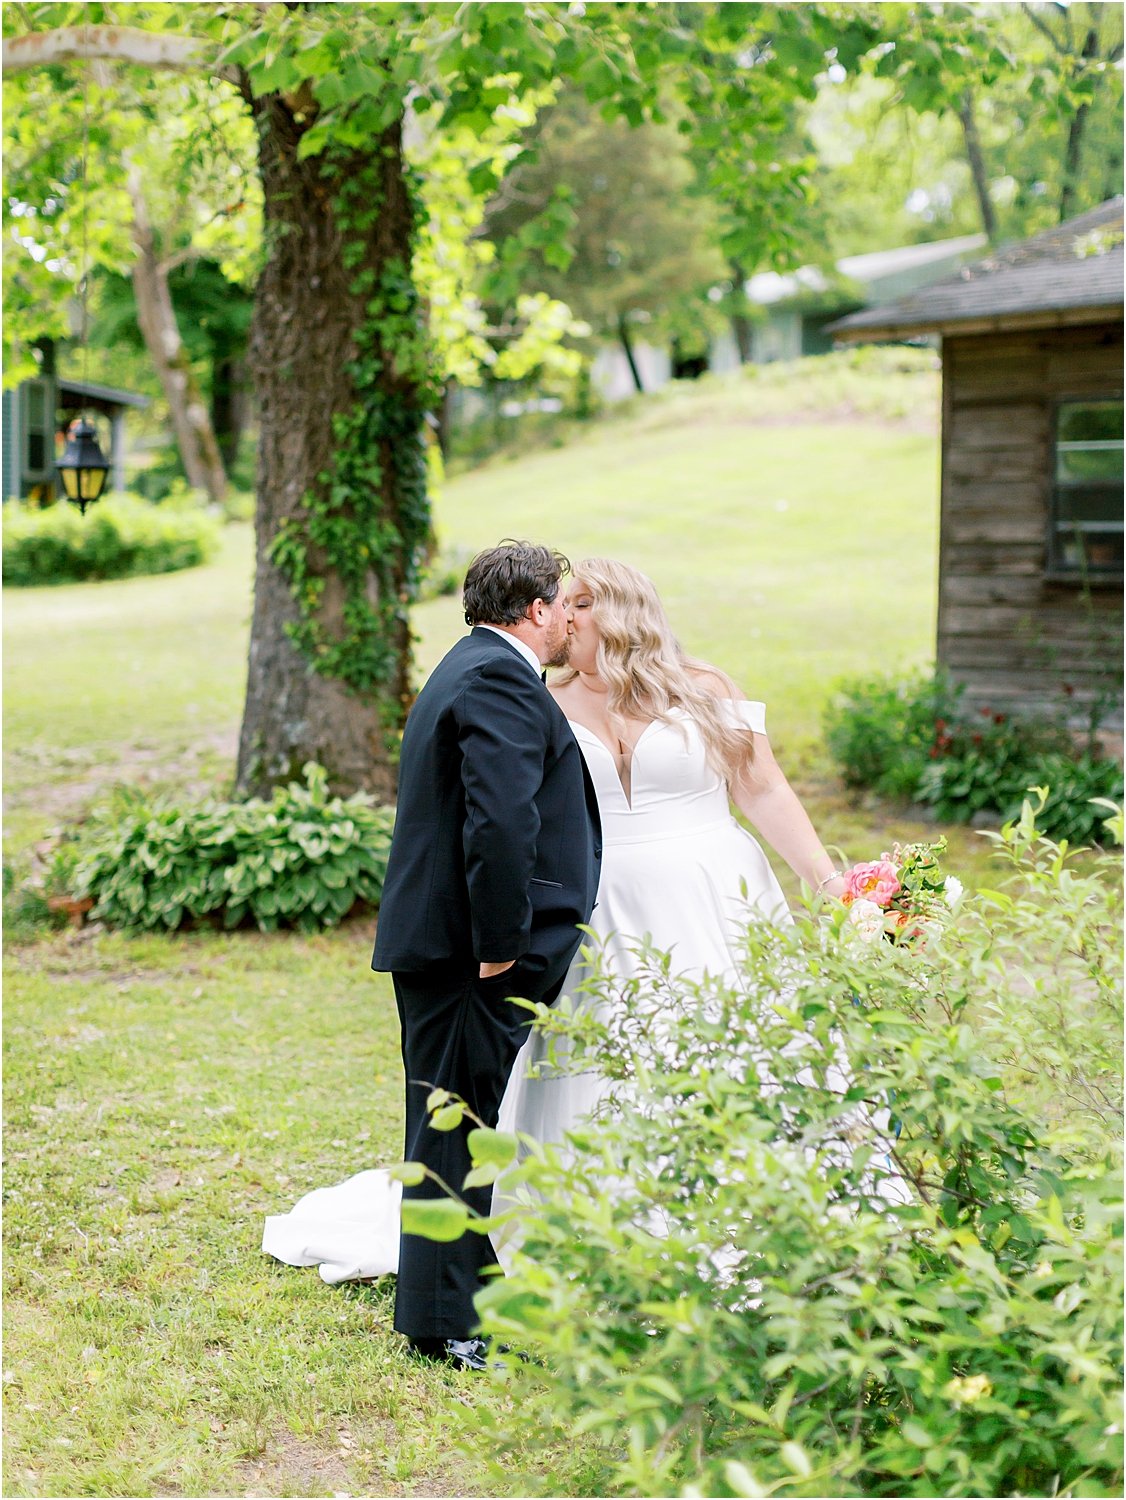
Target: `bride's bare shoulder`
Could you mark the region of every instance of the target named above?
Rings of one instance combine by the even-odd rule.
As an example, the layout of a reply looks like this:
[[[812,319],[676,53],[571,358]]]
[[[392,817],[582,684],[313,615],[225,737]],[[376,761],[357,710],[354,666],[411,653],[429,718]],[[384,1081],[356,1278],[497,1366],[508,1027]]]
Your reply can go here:
[[[689,669],[690,673],[698,687],[712,697],[741,700],[745,696],[730,678],[719,669],[703,662],[694,662]]]

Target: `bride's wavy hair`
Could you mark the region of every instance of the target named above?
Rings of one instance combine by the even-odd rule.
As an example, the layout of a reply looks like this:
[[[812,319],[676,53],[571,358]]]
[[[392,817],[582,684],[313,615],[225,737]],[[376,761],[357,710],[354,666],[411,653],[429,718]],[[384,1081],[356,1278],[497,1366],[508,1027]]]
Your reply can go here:
[[[730,700],[740,696],[727,674],[685,654],[675,635],[655,587],[649,578],[634,567],[606,558],[587,558],[573,568],[572,594],[585,583],[593,599],[592,615],[600,632],[595,669],[608,688],[608,709],[612,722],[630,719],[673,721],[672,710],[678,710],[691,717],[701,734],[710,766],[732,783],[753,761],[753,739],[748,730],[731,725],[720,710],[723,699],[707,691],[700,680],[703,675],[722,685]],[[571,682],[578,674],[573,668],[560,681]]]

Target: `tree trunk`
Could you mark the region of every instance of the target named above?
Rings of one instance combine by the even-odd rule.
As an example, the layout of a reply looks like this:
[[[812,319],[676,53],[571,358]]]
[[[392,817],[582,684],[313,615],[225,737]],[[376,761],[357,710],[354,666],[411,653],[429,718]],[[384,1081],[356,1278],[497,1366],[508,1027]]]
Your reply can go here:
[[[752,363],[753,349],[752,322],[741,308],[745,305],[745,285],[748,278],[744,267],[733,260],[730,264],[734,285],[730,322],[737,349],[740,365]]]
[[[1066,147],[1059,207],[1059,219],[1061,223],[1074,215],[1076,211],[1080,176],[1083,138],[1090,106],[1089,98],[1079,106],[1070,122]],[[1087,31],[1081,55],[1084,63],[1088,64],[1099,56],[1099,31],[1093,27]],[[1092,79],[1092,90],[1096,86],[1098,79],[1097,73]]]
[[[180,335],[166,275],[159,262],[139,172],[129,164],[126,178],[132,206],[131,233],[137,257],[131,271],[141,331],[169,406],[181,458],[189,484],[206,492],[213,503],[221,503],[227,491],[226,474],[206,405],[196,381]]]
[[[966,154],[978,202],[984,232],[991,244],[997,240],[997,225],[995,212],[989,191],[988,177],[973,107],[973,97],[968,89],[959,100],[958,113],[962,128]]]
[[[401,122],[396,122],[361,153],[333,153],[333,177],[323,157],[297,160],[302,129],[287,103],[274,93],[251,101],[259,130],[268,259],[258,283],[249,352],[259,412],[256,578],[246,700],[236,782],[242,794],[260,794],[297,775],[309,759],[323,764],[335,791],[369,790],[385,800],[394,796],[397,740],[411,697],[408,577],[425,541],[428,513],[417,487],[425,470],[423,394],[416,378],[404,372],[379,335],[365,346],[364,361],[375,363],[379,388],[396,414],[397,428],[373,406],[360,412],[349,363],[357,355],[355,334],[368,323],[367,294],[353,290],[359,275],[375,287],[393,278],[409,292],[413,216],[401,151]],[[346,500],[352,514],[381,525],[394,536],[394,551],[366,564],[363,585],[371,605],[389,604],[393,611],[384,672],[375,687],[358,695],[344,680],[318,672],[286,631],[302,618],[289,580],[270,557],[280,527],[308,522],[307,498],[332,496],[337,422],[371,435],[363,466],[371,478]],[[319,628],[334,640],[347,625],[345,583],[311,543],[306,552]],[[339,223],[335,194],[340,181],[367,182],[376,171],[378,208],[359,231]]]
[[[246,418],[247,405],[243,359],[225,355],[215,362],[212,377],[211,420],[221,455],[228,473],[237,461],[238,453]]]
[[[626,316],[623,312],[618,318],[617,328],[620,341],[627,360],[635,387],[636,393],[644,393],[644,387],[635,358],[629,335]]]
[[[444,381],[436,419],[436,433],[443,464],[448,464],[451,452],[457,382],[456,377],[450,376]]]

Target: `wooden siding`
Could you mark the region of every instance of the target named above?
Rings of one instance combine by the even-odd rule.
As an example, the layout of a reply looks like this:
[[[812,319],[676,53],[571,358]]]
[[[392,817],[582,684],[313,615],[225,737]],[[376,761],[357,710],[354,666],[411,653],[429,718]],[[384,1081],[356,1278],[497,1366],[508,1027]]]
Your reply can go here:
[[[1121,321],[1074,328],[955,337],[944,339],[942,504],[937,660],[964,685],[970,703],[1038,711],[1070,700],[1077,708],[1120,688],[1123,650],[1123,606],[1121,585],[1098,585],[1086,593],[1076,585],[1049,581],[1046,570],[1051,483],[1053,404],[1062,399],[1121,397],[1123,388],[1123,337]]]

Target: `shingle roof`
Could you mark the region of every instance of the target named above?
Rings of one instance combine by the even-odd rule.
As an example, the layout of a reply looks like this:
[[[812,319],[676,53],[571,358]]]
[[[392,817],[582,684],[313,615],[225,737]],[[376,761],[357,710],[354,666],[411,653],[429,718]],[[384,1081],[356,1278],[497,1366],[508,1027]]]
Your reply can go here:
[[[113,404],[143,408],[147,407],[152,403],[149,396],[136,393],[102,384],[72,380],[60,377],[57,382],[60,393],[90,399],[101,399]]]
[[[1010,318],[1052,320],[1067,313],[1071,322],[1082,309],[1122,310],[1123,304],[1123,198],[1119,197],[1025,241],[996,249],[984,258],[923,289],[877,307],[863,309],[832,324],[827,331],[845,338],[943,331],[963,324]]]

